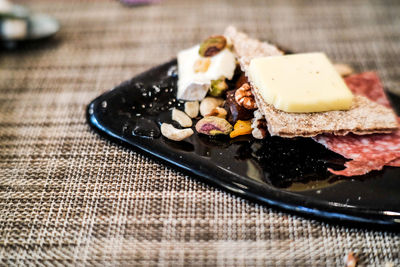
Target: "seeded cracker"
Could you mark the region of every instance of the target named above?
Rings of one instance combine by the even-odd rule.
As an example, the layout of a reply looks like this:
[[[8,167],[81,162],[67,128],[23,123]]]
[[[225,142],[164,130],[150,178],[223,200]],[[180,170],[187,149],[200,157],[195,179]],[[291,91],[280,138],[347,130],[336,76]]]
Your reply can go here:
[[[266,118],[268,130],[270,134],[289,138],[298,136],[309,137],[324,133],[329,133],[337,135],[345,135],[351,132],[359,135],[375,133],[388,133],[398,128],[398,124],[394,113],[391,109],[375,103],[367,98],[359,95],[354,96],[352,107],[346,111],[333,111],[310,113],[288,113],[276,109],[271,105],[265,102],[256,88],[252,85],[252,90],[258,107],[261,112]],[[225,36],[229,37],[233,45],[234,51],[240,64],[241,68],[247,76],[247,69],[251,60],[256,57],[275,56],[283,55],[283,52],[273,45],[250,38],[246,34],[237,31],[234,27],[230,26],[225,31]]]

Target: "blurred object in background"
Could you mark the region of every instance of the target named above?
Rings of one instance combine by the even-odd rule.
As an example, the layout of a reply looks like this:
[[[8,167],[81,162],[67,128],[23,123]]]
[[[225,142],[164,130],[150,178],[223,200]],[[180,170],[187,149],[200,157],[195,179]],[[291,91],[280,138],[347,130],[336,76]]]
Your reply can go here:
[[[125,5],[130,6],[135,6],[151,4],[160,2],[163,0],[121,0],[119,1]]]
[[[9,1],[5,0],[0,0],[0,14],[5,13],[6,13],[10,12],[12,8],[12,4]]]
[[[60,26],[58,21],[52,17],[45,14],[39,14],[31,13],[27,7],[20,5],[13,4],[7,0],[0,0],[0,46],[8,48],[15,48],[19,42],[25,42],[47,38],[59,31]]]
[[[23,6],[17,5],[13,5],[10,1],[6,0],[0,0],[0,40],[22,40],[27,36],[28,32],[28,22],[29,10]]]
[[[27,35],[28,29],[28,24],[27,20],[9,18],[0,21],[1,31],[1,35],[2,39],[9,40],[20,40],[24,39]]]
[[[19,5],[13,5],[10,1],[6,0],[0,0],[0,15],[1,17],[5,17],[9,16],[11,17],[23,19],[28,17],[30,12],[29,9],[23,6]]]

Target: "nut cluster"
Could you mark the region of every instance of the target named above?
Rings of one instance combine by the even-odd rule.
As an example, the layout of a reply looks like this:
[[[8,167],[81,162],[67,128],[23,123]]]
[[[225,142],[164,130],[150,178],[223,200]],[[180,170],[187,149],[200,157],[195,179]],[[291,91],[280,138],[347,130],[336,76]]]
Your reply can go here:
[[[251,87],[249,83],[244,83],[240,88],[236,90],[235,95],[235,101],[240,105],[247,109],[252,110],[257,108],[257,106],[253,95],[251,91]]]

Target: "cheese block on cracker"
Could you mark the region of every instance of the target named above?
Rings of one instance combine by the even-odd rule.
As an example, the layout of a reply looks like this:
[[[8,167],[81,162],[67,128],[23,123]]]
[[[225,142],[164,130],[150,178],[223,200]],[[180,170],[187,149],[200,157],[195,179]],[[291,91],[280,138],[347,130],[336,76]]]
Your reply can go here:
[[[282,111],[275,108],[266,102],[259,90],[253,85],[251,80],[248,80],[252,86],[252,92],[255,97],[258,108],[265,117],[269,133],[273,135],[285,137],[298,137],[296,136],[310,137],[325,133],[329,133],[337,135],[345,135],[351,132],[355,134],[387,133],[397,129],[398,125],[394,112],[389,108],[377,104],[363,96],[355,95],[351,106],[349,110],[343,111],[338,110],[322,112],[302,113],[291,113]],[[250,63],[253,58],[283,55],[283,52],[271,44],[250,38],[245,34],[236,30],[234,27],[230,26],[225,31],[225,36],[229,37],[233,45],[234,52],[238,58],[241,68],[248,77],[248,68]]]
[[[337,110],[349,110],[352,104],[353,94],[347,86],[342,78],[324,53],[303,53],[280,56],[272,56],[256,58],[252,60],[248,69],[248,74],[253,86],[257,88],[264,100],[279,110],[291,113],[293,112],[300,113],[321,112]]]

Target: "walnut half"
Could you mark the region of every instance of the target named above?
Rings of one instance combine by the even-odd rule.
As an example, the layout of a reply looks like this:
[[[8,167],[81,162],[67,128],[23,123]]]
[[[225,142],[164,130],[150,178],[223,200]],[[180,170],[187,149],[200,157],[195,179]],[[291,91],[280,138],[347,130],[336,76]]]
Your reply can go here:
[[[249,83],[244,83],[240,88],[236,90],[235,95],[235,101],[240,105],[247,109],[252,110],[257,108],[257,106],[253,95],[251,91],[251,87]]]

